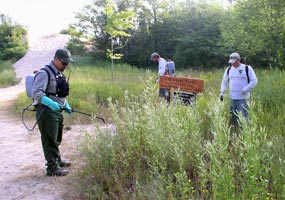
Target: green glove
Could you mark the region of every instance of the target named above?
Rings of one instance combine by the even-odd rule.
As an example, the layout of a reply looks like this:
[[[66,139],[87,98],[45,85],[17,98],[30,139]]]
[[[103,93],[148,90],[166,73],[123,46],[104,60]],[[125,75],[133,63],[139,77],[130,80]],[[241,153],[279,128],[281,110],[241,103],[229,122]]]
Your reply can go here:
[[[43,96],[41,99],[41,103],[49,107],[51,110],[56,111],[60,111],[60,106],[61,108],[60,104],[59,104],[56,102],[52,100],[46,96]]]
[[[72,114],[72,109],[69,104],[67,100],[66,101],[64,107],[64,111],[70,115]]]

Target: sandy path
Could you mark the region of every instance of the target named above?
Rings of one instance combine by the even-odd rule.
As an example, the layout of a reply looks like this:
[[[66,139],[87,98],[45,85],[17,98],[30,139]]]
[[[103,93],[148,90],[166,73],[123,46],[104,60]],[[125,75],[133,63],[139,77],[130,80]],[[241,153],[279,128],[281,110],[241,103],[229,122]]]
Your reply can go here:
[[[23,125],[20,116],[12,115],[7,109],[20,93],[24,91],[24,80],[22,79],[21,83],[15,86],[7,88],[0,88],[0,164],[0,200],[54,200],[63,199],[64,189],[64,184],[76,169],[76,147],[78,139],[87,131],[93,131],[92,125],[82,126],[72,126],[72,129],[64,132],[63,142],[60,148],[62,156],[74,162],[70,170],[70,174],[66,177],[47,177],[45,173],[45,162],[39,132],[36,128],[33,132],[28,132]],[[38,66],[46,64],[53,58],[54,49],[60,47],[66,43],[65,39],[55,36],[52,38],[47,38],[40,41],[38,46],[45,46],[45,53],[41,53],[42,49],[36,51],[37,45],[31,47],[26,56],[14,64],[18,78],[23,78],[34,69]],[[48,56],[48,60],[43,60],[35,62],[35,58],[39,56],[39,52],[41,54],[40,58]]]
[[[28,132],[24,127],[19,116],[12,115],[7,110],[7,106],[14,101],[4,102],[6,103],[1,102],[0,111],[0,162],[1,162],[0,169],[0,199],[11,200],[34,200],[54,200],[63,199],[62,195],[65,194],[65,188],[64,184],[68,177],[47,177],[45,173],[45,161],[41,144],[39,131],[36,129],[32,132]],[[64,132],[63,142],[60,148],[63,156],[73,162],[73,165],[70,169],[70,174],[72,175],[76,168],[77,163],[76,162],[77,151],[76,150],[77,142],[82,135],[87,131],[92,131],[92,126],[88,126],[72,126],[72,130]],[[1,94],[4,89],[0,89]]]
[[[46,177],[45,172],[45,162],[41,145],[40,136],[39,132],[36,128],[33,132],[28,132],[23,125],[20,116],[11,115],[7,109],[20,92],[23,92],[22,84],[8,88],[0,89],[1,98],[0,99],[0,147],[0,163],[1,161],[0,170],[0,199],[11,200],[25,199],[29,200],[36,199],[44,199],[48,200],[55,199],[61,199],[61,194],[63,191],[59,189],[63,181],[66,177],[57,178],[51,177]],[[74,138],[77,136],[73,133],[65,133],[64,137],[64,141],[68,141],[72,134]],[[62,147],[66,146],[66,143],[63,143]]]

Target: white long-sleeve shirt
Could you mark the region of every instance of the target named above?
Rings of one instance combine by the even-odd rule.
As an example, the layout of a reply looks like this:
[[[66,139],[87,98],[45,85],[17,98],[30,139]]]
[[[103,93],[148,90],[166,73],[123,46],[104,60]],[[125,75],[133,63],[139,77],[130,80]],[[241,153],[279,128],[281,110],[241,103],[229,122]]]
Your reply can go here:
[[[158,75],[161,76],[165,75],[165,72],[167,63],[165,59],[164,58],[160,58],[158,62],[159,62],[158,69]]]
[[[233,99],[247,99],[250,97],[250,93],[252,89],[256,86],[257,82],[257,78],[254,71],[251,66],[248,65],[248,72],[249,82],[248,84],[248,79],[246,74],[245,65],[241,63],[239,63],[241,64],[237,67],[232,66],[230,70],[229,69],[229,74],[227,74],[228,69],[225,70],[221,84],[221,87],[220,92],[225,93],[226,90],[229,82],[229,90],[230,98]],[[243,94],[242,91],[247,91]]]

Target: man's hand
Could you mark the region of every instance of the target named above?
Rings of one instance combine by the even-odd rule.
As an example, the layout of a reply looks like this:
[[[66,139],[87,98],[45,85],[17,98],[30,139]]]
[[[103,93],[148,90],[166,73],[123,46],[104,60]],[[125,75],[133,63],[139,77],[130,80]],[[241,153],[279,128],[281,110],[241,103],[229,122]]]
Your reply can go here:
[[[243,88],[242,91],[243,96],[244,95],[248,92],[247,89]]]
[[[224,97],[224,93],[222,91],[220,94],[220,101],[223,101]]]
[[[69,104],[67,100],[66,101],[64,107],[64,111],[70,115],[71,115],[73,111],[72,110],[72,109]]]
[[[60,109],[61,105],[56,102],[52,100],[46,96],[43,96],[41,99],[41,103],[49,107],[51,110],[56,111],[60,111],[61,107]]]

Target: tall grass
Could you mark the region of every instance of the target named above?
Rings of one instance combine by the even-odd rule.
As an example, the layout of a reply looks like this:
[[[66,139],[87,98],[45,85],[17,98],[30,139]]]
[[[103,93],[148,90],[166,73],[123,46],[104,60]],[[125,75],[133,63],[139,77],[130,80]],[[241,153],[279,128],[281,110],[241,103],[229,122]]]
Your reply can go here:
[[[111,66],[109,62],[95,61],[89,57],[84,57],[80,59],[77,59],[75,65],[70,65],[68,69],[64,72],[68,79],[69,77],[70,91],[68,99],[69,103],[73,109],[80,110],[85,112],[104,116],[108,118],[109,112],[107,109],[107,99],[110,97],[119,102],[123,101],[124,92],[127,91],[133,94],[139,94],[143,90],[142,78],[146,72],[145,70],[141,70],[127,65],[120,64],[116,64],[114,70],[114,80],[112,80],[111,73]],[[69,123],[78,123],[78,118],[82,121],[79,123],[89,123],[93,120],[88,117],[74,113],[71,117],[67,117],[66,120]],[[17,101],[15,109],[21,112],[21,108],[28,105],[32,101],[23,93]]]
[[[81,67],[75,67],[71,68],[70,89],[69,101],[73,108],[80,109],[85,111],[99,114],[104,115],[108,115],[108,111],[106,110],[107,104],[107,99],[110,97],[119,102],[123,101],[124,92],[127,91],[133,94],[139,94],[143,87],[140,80],[145,73],[145,71],[134,68],[124,65],[116,65],[114,72],[114,80],[112,80],[111,73],[110,65],[107,63],[100,63],[100,66],[95,66],[88,65]]]
[[[79,199],[285,199],[284,165],[285,161],[284,132],[284,105],[285,94],[283,90],[285,85],[284,78],[284,72],[279,70],[256,70],[259,83],[254,90],[250,99],[249,124],[243,124],[241,129],[233,129],[229,127],[229,101],[227,97],[223,103],[218,100],[219,91],[223,70],[211,71],[178,72],[179,76],[192,76],[205,80],[204,93],[198,95],[195,106],[189,107],[178,104],[168,104],[164,101],[157,98],[157,87],[155,83],[155,74],[123,65],[116,65],[114,82],[111,78],[110,64],[97,62],[90,64],[93,60],[85,59],[82,66],[71,67],[70,84],[71,90],[68,99],[73,108],[110,117],[107,121],[114,124],[115,130],[98,129],[98,133],[89,133],[81,142],[82,165],[75,178],[74,195]],[[18,101],[20,105],[27,100],[22,96]],[[70,74],[67,69],[66,75]]]
[[[0,87],[6,87],[14,85],[15,85],[20,81],[16,78],[16,74],[13,68],[12,67],[12,61],[0,61]]]
[[[110,100],[109,107],[116,130],[98,130],[100,134],[87,134],[81,145],[81,150],[85,165],[80,170],[76,177],[83,183],[76,185],[81,199],[283,199],[285,195],[284,165],[285,161],[284,134],[280,128],[284,126],[279,120],[284,120],[283,113],[274,103],[281,103],[285,96],[274,84],[276,80],[280,80],[282,86],[282,72],[277,70],[262,71],[257,70],[257,75],[259,82],[252,95],[250,102],[250,119],[249,124],[243,124],[241,129],[233,129],[228,126],[229,113],[228,115],[229,101],[219,102],[218,97],[220,83],[223,71],[219,70],[215,72],[201,72],[200,76],[205,80],[205,93],[199,96],[195,106],[188,107],[178,104],[172,104],[168,105],[165,101],[157,99],[157,89],[153,84],[153,77],[147,76],[143,79],[144,89],[142,93],[134,95],[126,92],[120,103]],[[271,93],[270,104],[267,97]],[[277,120],[273,122],[269,118]],[[271,84],[269,89],[267,84]]]

